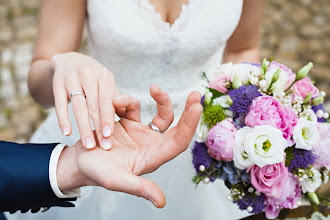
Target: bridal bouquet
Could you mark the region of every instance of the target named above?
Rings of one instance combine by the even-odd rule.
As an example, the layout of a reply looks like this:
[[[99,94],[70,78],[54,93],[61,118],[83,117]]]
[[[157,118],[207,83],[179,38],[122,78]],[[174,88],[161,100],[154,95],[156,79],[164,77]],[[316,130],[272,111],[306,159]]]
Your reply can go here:
[[[295,73],[285,65],[272,60],[264,59],[261,65],[247,63],[237,64],[230,63],[219,66],[210,81],[203,75],[209,85],[201,101],[204,108],[200,124],[197,133],[197,139],[192,150],[193,162],[196,172],[192,182],[196,184],[213,182],[217,179],[222,179],[230,190],[228,198],[238,205],[241,210],[246,210],[251,213],[265,212],[267,218],[271,219],[276,218],[282,208],[292,209],[297,207],[303,197],[309,200],[314,207],[322,202],[329,205],[329,200],[316,194],[315,190],[323,183],[328,183],[330,172],[330,133],[329,114],[324,111],[322,104],[324,100],[325,92],[320,92],[307,75],[314,64],[310,63]]]

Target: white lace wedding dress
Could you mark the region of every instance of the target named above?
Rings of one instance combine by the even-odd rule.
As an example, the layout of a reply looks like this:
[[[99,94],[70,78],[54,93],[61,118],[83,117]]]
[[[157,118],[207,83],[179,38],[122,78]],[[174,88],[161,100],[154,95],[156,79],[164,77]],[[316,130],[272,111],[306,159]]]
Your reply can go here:
[[[242,0],[190,0],[188,5],[183,5],[181,15],[172,26],[162,20],[148,0],[88,0],[88,14],[87,19],[90,51],[91,56],[110,69],[115,75],[117,85],[121,93],[129,93],[140,99],[142,106],[142,119],[145,124],[151,121],[156,112],[154,101],[149,96],[149,88],[151,84],[157,84],[170,94],[174,107],[176,123],[181,115],[187,97],[190,91],[197,90],[202,91],[200,76],[203,70],[210,74],[219,62],[220,63],[227,39],[231,36],[239,21],[242,8]],[[157,183],[163,189],[167,199],[167,204],[164,209],[156,209],[149,201],[122,193],[106,191],[104,188],[86,187],[82,189],[82,197],[77,200],[75,208],[60,208],[54,207],[44,213],[30,214],[14,214],[8,219],[47,219],[51,220],[78,219],[86,220],[119,219],[136,219],[141,220],[164,219],[187,219],[191,220],[212,219],[236,219],[247,215],[249,213],[240,211],[236,206],[226,199],[229,192],[220,180],[208,185],[200,184],[196,189],[191,179],[194,172],[191,160],[191,149],[188,150],[155,172],[145,176]],[[64,137],[60,131],[55,112],[52,113],[34,135],[30,142],[60,142],[72,145],[80,138],[70,105],[70,114],[73,127],[73,134],[69,137]]]

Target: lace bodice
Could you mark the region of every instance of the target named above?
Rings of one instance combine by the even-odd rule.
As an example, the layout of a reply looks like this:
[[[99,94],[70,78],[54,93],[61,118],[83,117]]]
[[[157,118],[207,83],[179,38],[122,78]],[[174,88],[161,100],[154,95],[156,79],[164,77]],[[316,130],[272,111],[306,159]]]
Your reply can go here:
[[[148,96],[149,86],[154,83],[160,85],[166,92],[170,93],[173,102],[184,102],[186,94],[193,89],[198,89],[200,83],[200,76],[203,71],[211,72],[220,61],[226,42],[238,24],[242,7],[242,0],[190,0],[187,5],[183,5],[180,16],[172,25],[162,20],[160,14],[156,12],[148,0],[88,0],[88,30],[91,55],[107,67],[114,73],[118,87],[121,92],[133,94],[140,97]]]

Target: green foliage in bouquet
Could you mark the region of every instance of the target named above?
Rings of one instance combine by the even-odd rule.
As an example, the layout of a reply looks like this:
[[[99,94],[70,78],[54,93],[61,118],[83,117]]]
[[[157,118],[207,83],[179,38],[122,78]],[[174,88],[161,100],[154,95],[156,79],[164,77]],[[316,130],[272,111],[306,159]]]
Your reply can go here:
[[[216,105],[212,106],[213,105],[209,105],[207,106],[206,106],[204,111],[202,117],[203,122],[210,128],[217,124],[219,122],[220,122],[226,118],[225,113],[224,115],[223,109],[220,105]]]
[[[294,147],[289,147],[285,149],[286,157],[285,161],[285,165],[287,168],[292,160],[293,160],[294,156]]]
[[[206,177],[212,177],[214,179],[220,178],[221,174],[222,176],[223,170],[221,169],[217,169],[216,167],[219,162],[218,160],[212,159],[212,163],[211,166],[204,171],[198,172],[193,176],[192,181],[196,186],[197,187],[200,182]]]
[[[207,81],[205,82],[209,83],[209,80],[205,72],[202,72],[201,76],[202,80]]]
[[[213,96],[212,97],[212,102],[213,100],[214,99],[215,99],[226,94],[222,93],[215,89],[209,88],[208,88],[211,93],[212,91]]]
[[[193,176],[192,181],[196,186],[197,187],[199,183],[203,180],[206,175],[202,173],[197,173]]]

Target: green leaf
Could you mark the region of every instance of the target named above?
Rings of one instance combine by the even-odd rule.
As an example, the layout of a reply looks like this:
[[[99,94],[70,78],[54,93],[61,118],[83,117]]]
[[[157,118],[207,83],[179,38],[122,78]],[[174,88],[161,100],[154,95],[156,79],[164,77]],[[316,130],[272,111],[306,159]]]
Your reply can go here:
[[[197,173],[193,176],[192,181],[195,185],[196,183],[196,188],[198,184],[203,180],[204,176],[204,175],[200,173]]]
[[[285,165],[287,167],[289,166],[291,162],[294,157],[294,152],[293,154],[294,150],[294,147],[289,147],[285,149],[286,156]]]
[[[213,95],[212,100],[213,102],[213,99],[217,98],[226,94],[220,92],[220,91],[217,90],[212,88],[208,88],[210,92],[212,92]]]
[[[205,80],[208,84],[209,82],[209,80],[205,72],[202,72],[201,76],[203,80]]]

